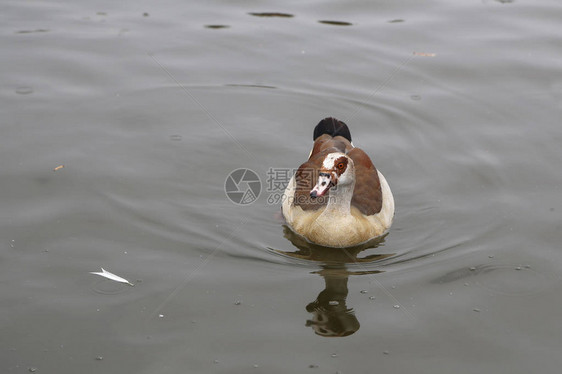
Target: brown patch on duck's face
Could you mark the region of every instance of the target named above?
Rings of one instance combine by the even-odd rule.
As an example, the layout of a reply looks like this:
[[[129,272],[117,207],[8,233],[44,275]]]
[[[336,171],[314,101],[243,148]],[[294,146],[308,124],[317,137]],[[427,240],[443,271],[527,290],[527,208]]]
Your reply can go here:
[[[338,180],[341,175],[347,170],[348,164],[348,158],[344,156],[340,156],[334,160],[332,165],[323,165],[319,173],[330,174],[333,185],[337,185]]]
[[[336,173],[337,177],[341,176],[346,170],[348,165],[348,158],[343,156],[341,156],[334,161],[334,165],[333,170]]]

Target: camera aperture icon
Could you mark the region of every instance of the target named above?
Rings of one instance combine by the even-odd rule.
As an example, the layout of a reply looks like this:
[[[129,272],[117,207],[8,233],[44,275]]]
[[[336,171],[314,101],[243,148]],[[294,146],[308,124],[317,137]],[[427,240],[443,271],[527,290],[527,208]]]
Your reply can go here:
[[[244,168],[240,168],[231,172],[226,179],[225,184],[225,192],[229,200],[238,205],[248,205],[254,202],[259,196],[261,192],[261,182],[258,175],[252,170]]]

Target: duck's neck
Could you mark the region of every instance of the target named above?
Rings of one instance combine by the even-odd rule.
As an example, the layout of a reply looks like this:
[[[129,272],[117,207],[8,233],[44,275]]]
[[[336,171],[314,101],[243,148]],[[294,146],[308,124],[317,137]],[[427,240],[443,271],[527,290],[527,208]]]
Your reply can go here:
[[[324,213],[331,214],[336,214],[342,216],[347,216],[351,214],[351,202],[353,195],[354,187],[355,183],[343,185],[338,185],[337,188],[330,190],[328,199],[328,203]]]

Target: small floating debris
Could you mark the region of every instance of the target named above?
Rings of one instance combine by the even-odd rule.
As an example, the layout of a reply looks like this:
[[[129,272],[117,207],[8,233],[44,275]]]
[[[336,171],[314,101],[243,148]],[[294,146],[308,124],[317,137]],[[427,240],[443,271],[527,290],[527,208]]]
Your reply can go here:
[[[331,306],[335,306],[339,305],[339,302],[335,300],[332,300],[327,303]]]
[[[388,23],[402,23],[406,21],[403,19],[392,19],[394,20],[389,20]]]
[[[52,170],[56,172],[57,171],[65,167],[63,166],[65,165],[60,165],[56,167]]]
[[[312,369],[320,368],[319,367],[319,365],[315,364],[310,364],[308,367]]]
[[[375,300],[375,296],[369,296],[369,300]]]
[[[415,56],[430,57],[435,57],[436,55],[435,53],[419,52],[415,52],[413,53]]]
[[[399,309],[400,307],[401,306],[397,304],[397,305],[392,306],[396,309]]]
[[[148,17],[149,15],[149,13],[148,12],[144,12],[143,15],[144,17]]]
[[[234,303],[234,305],[241,305],[242,303],[242,301],[238,300],[237,299]]]
[[[476,267],[470,267],[469,270],[471,271],[475,271],[476,269]]]
[[[102,361],[103,360],[103,356],[98,356],[94,359],[97,361]]]
[[[361,295],[362,294],[364,294],[368,293],[368,291],[364,289],[360,290]]]
[[[294,17],[294,15],[286,13],[276,12],[250,12],[249,15],[260,17],[275,17],[286,18],[290,18]]]
[[[106,269],[101,268],[102,272],[90,272],[91,274],[98,275],[117,282],[125,283],[131,286],[134,286],[134,284],[123,278],[105,270]]]
[[[211,25],[205,25],[205,28],[214,29],[222,29],[229,28],[231,27],[227,25],[213,24]]]
[[[388,355],[391,353],[387,350],[384,350],[383,353],[384,355]]]
[[[479,312],[482,310],[478,308],[474,308],[473,311],[475,312]]]
[[[343,21],[325,20],[319,20],[318,23],[330,25],[339,26],[349,26],[353,25],[352,23]]]
[[[29,366],[28,371],[33,373],[37,371],[37,368],[35,367],[30,367]]]

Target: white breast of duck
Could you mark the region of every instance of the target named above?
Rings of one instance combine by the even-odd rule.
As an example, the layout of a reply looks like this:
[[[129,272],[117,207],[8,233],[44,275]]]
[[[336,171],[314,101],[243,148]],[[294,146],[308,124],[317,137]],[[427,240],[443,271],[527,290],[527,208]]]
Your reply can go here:
[[[291,180],[285,192],[282,207],[283,214],[290,228],[295,232],[310,241],[324,246],[340,248],[354,246],[385,234],[391,225],[394,215],[394,200],[389,186],[383,175],[375,168],[370,159],[361,149],[352,146],[349,130],[343,132],[345,136],[338,135],[346,124],[330,117],[319,123],[315,130],[314,146],[308,161],[303,163]],[[321,126],[326,130],[317,130]]]

